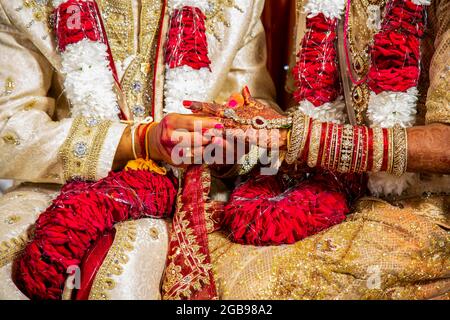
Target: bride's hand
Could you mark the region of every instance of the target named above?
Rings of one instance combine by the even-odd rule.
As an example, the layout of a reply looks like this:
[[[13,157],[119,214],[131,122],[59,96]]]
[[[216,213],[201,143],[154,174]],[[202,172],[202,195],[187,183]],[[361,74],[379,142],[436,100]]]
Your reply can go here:
[[[227,133],[233,136],[244,139],[248,142],[264,147],[269,148],[277,147],[282,148],[286,146],[287,136],[287,130],[278,126],[270,126],[276,121],[284,122],[288,117],[285,115],[281,114],[272,107],[257,100],[252,97],[247,87],[245,87],[241,94],[236,94],[232,95],[227,103],[223,104],[211,103],[192,101],[184,101],[184,106],[192,111],[195,115],[219,117],[224,125]],[[273,141],[272,137],[277,137],[277,141]]]

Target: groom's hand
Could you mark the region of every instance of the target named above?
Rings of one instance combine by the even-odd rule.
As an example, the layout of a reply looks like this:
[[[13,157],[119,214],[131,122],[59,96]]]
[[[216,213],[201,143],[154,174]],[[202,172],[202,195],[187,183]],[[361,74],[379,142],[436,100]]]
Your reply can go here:
[[[217,118],[207,117],[201,117],[194,115],[169,114],[157,125],[150,128],[148,133],[149,137],[148,141],[150,158],[157,161],[163,161],[170,164],[178,166],[182,166],[194,163],[193,159],[202,155],[205,146],[213,142],[213,138],[204,133],[214,130],[215,132],[223,130],[223,126]]]

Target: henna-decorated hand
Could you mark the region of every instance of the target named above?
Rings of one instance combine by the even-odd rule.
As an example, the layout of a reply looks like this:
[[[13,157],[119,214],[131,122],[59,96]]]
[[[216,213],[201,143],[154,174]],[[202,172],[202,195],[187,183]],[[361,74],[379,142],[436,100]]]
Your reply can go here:
[[[184,101],[184,106],[189,109],[195,114],[201,116],[211,116],[220,118],[226,129],[227,133],[239,138],[243,138],[248,142],[256,144],[263,147],[275,146],[280,147],[286,146],[287,136],[287,130],[283,129],[283,123],[287,121],[288,117],[278,112],[271,106],[265,104],[253,98],[250,93],[248,88],[244,87],[241,94],[233,94],[227,103],[222,104],[192,101]],[[275,132],[279,132],[279,141],[273,142],[271,138]]]
[[[191,164],[194,157],[203,154],[203,150],[205,146],[211,143],[211,139],[204,136],[203,132],[209,130],[222,130],[223,126],[217,118],[205,117],[201,117],[193,115],[169,114],[157,125],[149,129],[149,149],[150,157],[154,160],[161,161],[178,166],[183,166],[186,164]],[[189,159],[191,163],[180,163],[180,159]],[[203,131],[201,132],[194,131],[199,128]]]

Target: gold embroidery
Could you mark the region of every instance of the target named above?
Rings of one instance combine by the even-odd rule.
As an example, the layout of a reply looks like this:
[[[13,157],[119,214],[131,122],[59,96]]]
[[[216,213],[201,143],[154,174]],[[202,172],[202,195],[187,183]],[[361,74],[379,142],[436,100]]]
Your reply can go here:
[[[217,0],[215,1],[208,1],[209,5],[209,9],[205,11],[206,19],[206,24],[207,32],[211,33],[218,41],[221,41],[222,39],[217,28],[221,24],[226,27],[230,26],[229,20],[225,13],[227,8],[234,8],[242,13],[244,11],[240,7],[236,5],[236,0]]]
[[[42,36],[42,39],[45,40],[47,39],[50,33],[51,27],[51,14],[53,9],[50,0],[23,0],[22,4],[14,9],[18,12],[23,10],[24,8],[28,10],[32,10],[32,19],[26,24],[26,28],[31,28],[34,24],[36,22],[44,23],[47,33]]]
[[[450,93],[448,89],[450,88],[450,66],[447,66],[444,72],[439,76],[438,83],[433,89],[429,92],[426,104],[427,111],[426,114],[426,122],[429,123],[439,122],[442,123],[450,123]]]
[[[356,74],[361,78],[365,76],[369,69],[370,59],[368,49],[369,43],[369,39],[372,39],[377,31],[377,28],[369,27],[369,9],[368,11],[369,6],[378,6],[379,8],[383,8],[385,4],[385,0],[359,0],[353,2],[350,12],[348,32],[349,51],[350,51],[352,58],[352,67]],[[370,92],[366,82],[359,85],[352,85],[351,90],[351,98],[357,122],[360,125],[365,123],[365,114],[368,107]]]
[[[17,215],[11,215],[9,216],[3,221],[7,224],[14,224],[20,221],[21,219],[21,217]]]
[[[159,238],[159,230],[155,227],[151,227],[149,231],[150,237],[154,240],[158,240]]]
[[[134,30],[133,13],[131,3],[126,0],[102,0],[99,1],[107,32],[114,58],[117,63],[123,63],[128,57],[135,56],[127,67],[124,73],[121,83],[122,89],[125,96],[128,107],[136,120],[141,120],[147,116],[151,111],[153,99],[153,85],[154,63],[156,52],[160,21],[162,17],[162,0],[141,0],[138,44],[134,45]]]
[[[89,300],[109,300],[110,296],[107,291],[115,288],[116,283],[112,277],[112,275],[120,275],[123,273],[123,269],[122,265],[126,264],[129,260],[127,253],[134,249],[134,243],[136,240],[136,221],[128,221],[125,223],[120,223],[115,226],[116,232],[115,238],[113,244],[109,250],[107,255],[94,280],[89,296]]]
[[[134,36],[134,26],[133,19],[132,2],[128,0],[100,0],[98,2],[99,8],[102,14],[109,42],[115,61],[123,61],[134,52],[133,42]]]
[[[163,286],[164,300],[180,300],[183,298],[188,298],[192,295],[191,288],[195,290],[200,290],[203,284],[210,285],[209,272],[212,268],[211,263],[206,263],[207,256],[199,251],[202,249],[197,245],[196,237],[193,230],[185,220],[186,212],[181,210],[175,213],[174,219],[180,220],[180,223],[173,223],[173,229],[171,233],[171,241],[179,242],[180,246],[173,252],[169,252],[168,260],[172,260],[166,268]],[[181,272],[181,266],[177,265],[173,262],[173,258],[178,255],[180,251],[184,252],[185,257],[189,257],[191,259],[186,259],[187,263],[196,264],[192,267],[193,272],[184,276]],[[203,170],[201,178],[204,193],[207,189],[209,191],[202,196],[206,197],[209,192],[210,174],[208,170]],[[180,183],[177,198],[177,210],[183,207],[182,198],[181,194],[183,189],[182,183]],[[179,283],[178,289],[173,287]],[[178,239],[184,236],[184,239]]]
[[[15,260],[25,248],[30,238],[27,232],[15,238],[13,238],[7,241],[2,241],[0,244],[0,268],[11,262]]]
[[[6,96],[11,95],[14,90],[16,85],[14,80],[12,77],[8,77],[5,79],[4,90],[4,91],[0,96]]]
[[[6,134],[2,136],[2,140],[7,144],[20,145],[20,141],[17,136],[12,133],[6,133]]]
[[[85,118],[79,117],[74,120],[69,134],[62,146],[59,153],[63,164],[65,180],[77,179],[92,180],[96,180],[97,167],[100,154],[107,132],[111,125],[111,121],[101,121],[91,118]]]

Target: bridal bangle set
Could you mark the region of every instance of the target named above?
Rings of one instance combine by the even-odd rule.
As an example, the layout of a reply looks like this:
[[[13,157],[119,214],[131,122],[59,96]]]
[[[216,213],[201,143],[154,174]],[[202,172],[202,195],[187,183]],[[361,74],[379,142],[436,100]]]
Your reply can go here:
[[[406,129],[399,126],[392,128],[370,128],[363,126],[342,125],[330,123],[325,123],[314,120],[297,110],[292,116],[292,126],[288,135],[288,150],[285,158],[287,163],[291,164],[297,161],[307,163],[309,167],[320,167],[327,170],[343,173],[384,172],[390,173],[398,176],[406,172],[407,164],[407,134]]]

